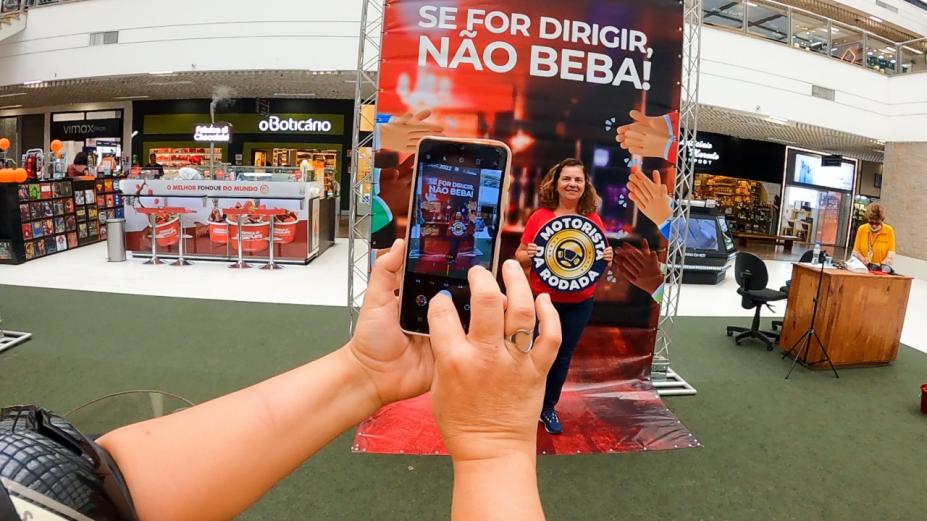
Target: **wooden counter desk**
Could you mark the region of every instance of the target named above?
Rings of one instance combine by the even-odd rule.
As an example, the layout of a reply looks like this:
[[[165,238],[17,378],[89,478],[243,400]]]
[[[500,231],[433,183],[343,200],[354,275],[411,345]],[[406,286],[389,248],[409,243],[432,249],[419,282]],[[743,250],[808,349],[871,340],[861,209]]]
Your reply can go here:
[[[890,363],[896,359],[912,281],[911,277],[853,273],[833,268],[825,268],[821,284],[820,300],[815,324],[817,334],[824,343],[835,366],[873,365]],[[796,262],[793,268],[787,308],[780,343],[781,350],[787,351],[800,339],[810,325],[819,276],[820,267]],[[815,369],[828,368],[826,362],[814,363],[824,359],[817,341],[812,339],[806,360]]]

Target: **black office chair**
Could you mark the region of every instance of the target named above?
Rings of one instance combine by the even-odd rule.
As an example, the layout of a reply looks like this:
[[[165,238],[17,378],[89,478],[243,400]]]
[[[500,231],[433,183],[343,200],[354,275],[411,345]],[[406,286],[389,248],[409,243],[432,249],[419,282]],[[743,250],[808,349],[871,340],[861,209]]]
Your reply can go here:
[[[772,352],[774,342],[779,338],[776,332],[760,330],[760,315],[762,306],[768,306],[770,302],[780,301],[787,298],[787,293],[765,287],[768,282],[768,272],[762,259],[750,253],[739,252],[735,261],[735,278],[739,285],[737,292],[742,298],[742,308],[756,310],[751,328],[735,326],[727,326],[726,331],[728,336],[732,336],[736,333],[735,341],[739,346],[742,340],[750,338],[758,340],[766,344],[768,350]]]
[[[809,250],[804,252],[800,258],[798,262],[804,263],[808,263],[812,262],[813,258],[813,250]],[[787,296],[790,290],[791,279],[786,282],[786,285],[781,287],[779,291],[786,293]],[[777,330],[781,330],[783,325],[783,321],[773,321],[772,324],[773,329]],[[830,258],[830,256],[827,252],[822,250],[822,254],[827,258]]]

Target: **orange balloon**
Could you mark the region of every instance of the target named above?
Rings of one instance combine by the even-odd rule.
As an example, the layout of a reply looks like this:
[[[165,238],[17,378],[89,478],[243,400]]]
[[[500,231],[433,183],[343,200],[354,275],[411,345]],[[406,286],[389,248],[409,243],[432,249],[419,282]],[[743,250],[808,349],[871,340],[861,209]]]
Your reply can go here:
[[[59,152],[63,147],[63,143],[59,140],[56,139],[51,142],[50,146],[50,150],[53,152]]]
[[[14,181],[18,183],[23,183],[28,179],[28,175],[27,171],[23,168],[18,168],[14,170]]]
[[[0,183],[9,183],[14,182],[12,176],[11,172],[7,169],[0,169]]]
[[[11,145],[11,144],[9,139],[4,137],[5,138],[0,138],[0,150],[4,151],[8,150]]]

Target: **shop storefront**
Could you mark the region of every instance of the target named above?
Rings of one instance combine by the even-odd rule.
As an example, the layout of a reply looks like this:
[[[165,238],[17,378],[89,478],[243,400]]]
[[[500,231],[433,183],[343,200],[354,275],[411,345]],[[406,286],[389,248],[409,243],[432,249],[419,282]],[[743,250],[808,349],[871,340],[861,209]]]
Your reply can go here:
[[[695,164],[694,199],[703,201],[712,200],[716,202],[718,211],[724,215],[731,232],[770,235],[775,235],[779,216],[779,203],[785,154],[785,146],[777,144],[737,138],[700,131],[696,143],[690,144],[694,149]]]
[[[349,170],[347,162],[351,143],[353,115],[353,102],[346,100],[250,100],[231,101],[220,105],[214,115],[210,114],[210,100],[197,100],[138,102],[134,105],[134,130],[138,132],[133,144],[133,164],[144,167],[154,161],[169,177],[183,167],[191,166],[200,169],[211,162],[236,166],[293,168],[308,165],[319,179],[326,177],[342,185],[343,173]],[[214,121],[230,125],[232,132],[229,141],[214,143],[213,147],[195,139],[194,130],[198,125],[209,124]],[[348,203],[344,197],[342,207]]]
[[[186,255],[194,259],[235,260],[239,253],[245,261],[267,260],[272,252],[280,262],[307,263],[334,243],[338,210],[338,186],[347,167],[346,161],[351,139],[353,105],[350,101],[238,100],[224,103],[212,114],[209,100],[158,102],[138,102],[134,107],[133,175],[122,183],[126,197],[126,245],[133,256],[150,256],[153,248],[161,255],[178,256],[182,237]],[[152,218],[149,211],[159,208],[172,209]]]
[[[82,152],[87,155],[89,169],[105,176],[121,176],[127,167],[127,155],[123,154],[124,111],[120,109],[106,110],[55,112],[50,115],[50,139],[62,141],[62,164],[66,165],[71,163],[76,155]]]
[[[786,157],[785,174],[785,184],[779,228],[780,234],[799,237],[802,242],[811,244],[818,242],[825,246],[843,247],[847,244],[851,222],[859,161],[788,146]]]
[[[78,110],[19,115],[0,118],[0,136],[7,139],[9,147],[2,157],[5,168],[20,168],[27,182],[8,182],[0,184],[0,264],[19,264],[106,240],[106,219],[121,218],[124,214],[122,197],[118,190],[118,176],[123,175],[129,161],[123,152],[123,108],[100,108],[92,110]],[[89,166],[81,178],[65,178],[65,172],[78,153],[86,153]]]

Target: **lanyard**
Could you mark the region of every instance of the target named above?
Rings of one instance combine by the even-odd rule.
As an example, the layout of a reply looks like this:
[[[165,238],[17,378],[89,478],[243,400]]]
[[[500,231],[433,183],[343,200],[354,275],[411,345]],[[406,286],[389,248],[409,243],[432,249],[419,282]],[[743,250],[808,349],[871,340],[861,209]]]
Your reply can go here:
[[[870,229],[867,237],[868,245],[868,260],[870,264],[872,262],[874,245],[883,231],[884,227],[877,232],[875,232],[875,236],[873,238],[873,233]]]

